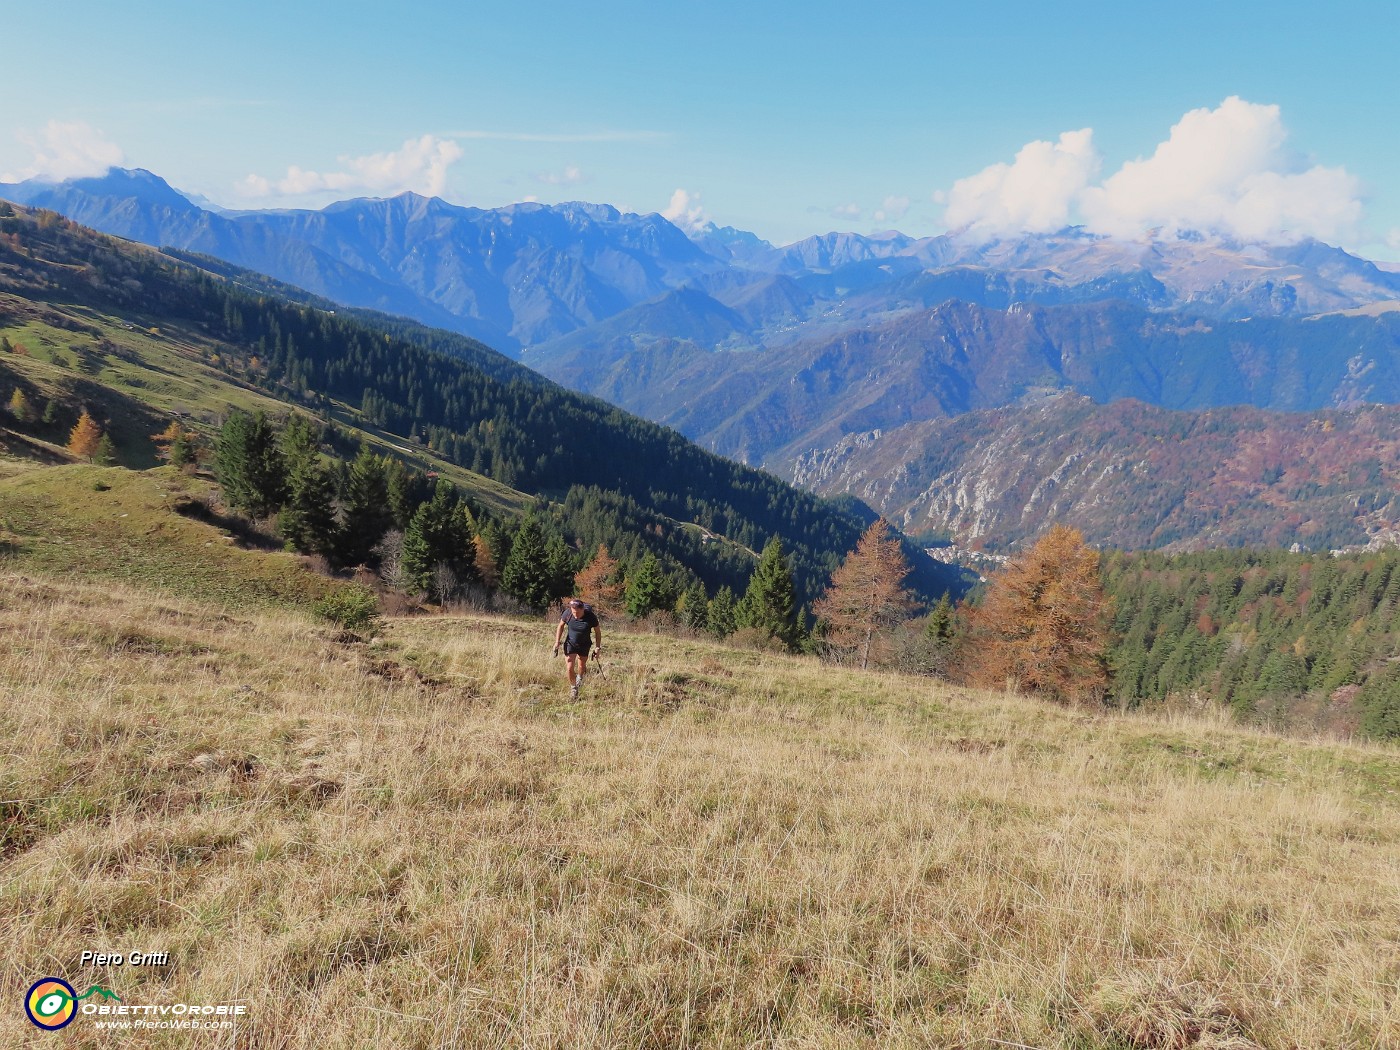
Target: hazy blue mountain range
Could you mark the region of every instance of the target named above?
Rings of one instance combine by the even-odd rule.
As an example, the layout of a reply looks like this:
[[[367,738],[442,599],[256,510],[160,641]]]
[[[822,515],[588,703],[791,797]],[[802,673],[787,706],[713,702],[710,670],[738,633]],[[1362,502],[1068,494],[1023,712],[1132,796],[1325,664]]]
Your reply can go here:
[[[0,198],[54,210],[101,231],[150,244],[207,253],[349,305],[396,313],[466,334],[509,352],[588,325],[725,266],[659,215],[625,215],[603,204],[519,205],[493,210],[464,208],[412,194],[337,203],[319,211],[297,210],[217,213],[197,206],[150,172],[114,169],[102,178],[0,185]]]
[[[733,307],[735,298],[772,299],[774,276],[792,278],[785,310],[745,310],[726,343],[760,348],[823,330],[858,326],[941,304],[950,297],[1001,309],[1015,302],[1054,304],[1120,298],[1153,309],[1185,309],[1211,317],[1303,316],[1400,297],[1400,275],[1315,241],[1283,248],[1184,241],[1112,242],[1073,231],[976,245],[947,235],[917,239],[898,234],[830,233],[778,248],[747,232],[709,225],[690,236],[659,215],[623,214],[605,204],[522,204],[485,211],[412,195],[340,202],[320,210],[230,212],[200,206],[148,171],[115,169],[99,178],[0,185],[0,197],[56,210],[84,224],[141,242],[207,253],[352,306],[387,310],[470,335],[512,354],[585,329],[681,288],[696,288]],[[673,330],[664,334],[708,346],[706,331]]]
[[[758,352],[715,350],[661,333],[700,330],[716,346],[734,341],[738,311],[698,292],[675,293],[549,345],[545,359],[525,358],[547,374],[681,430],[707,446],[787,475],[798,456],[839,443],[843,436],[1006,405],[1032,388],[1063,388],[1106,402],[1125,397],[1172,409],[1199,409],[1239,404],[1287,412],[1400,401],[1400,311],[1375,316],[1335,314],[1304,321],[1282,318],[1214,322],[1178,313],[1153,312],[1123,301],[1058,306],[1014,305],[1001,310],[954,300],[879,324],[801,339]]]
[[[1162,510],[1155,525],[1124,525],[1145,506],[1146,474],[1126,475],[1082,500],[1032,502],[1040,511],[1012,513],[1023,489],[1055,476],[1065,452],[1110,417],[1127,435],[1145,410],[1183,412],[1229,444],[1276,412],[1338,411],[1335,428],[1371,404],[1400,404],[1400,273],[1317,242],[1269,247],[1193,239],[1110,241],[1074,230],[976,245],[948,236],[828,234],[777,247],[745,231],[709,225],[688,235],[659,215],[632,215],[589,203],[473,210],[413,195],[339,203],[318,211],[224,212],[201,208],[149,172],[113,170],[104,178],[0,187],[0,197],[50,208],[117,235],[214,255],[346,304],[396,313],[477,337],[560,382],[673,427],[708,447],[827,492],[852,491],[912,531],[928,530],[1003,545],[1063,512],[1104,543],[1357,542],[1389,526],[1369,491],[1329,492],[1327,508],[1292,516],[1281,534],[1257,514],[1237,529],[1212,526],[1223,501],[1197,493],[1207,511],[1187,514],[1162,494],[1184,492],[1186,463],[1164,460],[1149,473]],[[977,460],[987,476],[981,510],[938,494],[950,475],[966,486],[973,467],[949,463],[965,419],[986,449],[1008,452],[998,433],[1016,434],[1017,457]],[[1039,409],[1035,428],[1021,425],[1027,400],[1052,394],[1057,411]],[[1335,453],[1347,469],[1365,455],[1360,442]],[[1021,462],[1022,475],[995,480],[1008,462]],[[1257,415],[1214,410],[1249,405]]]

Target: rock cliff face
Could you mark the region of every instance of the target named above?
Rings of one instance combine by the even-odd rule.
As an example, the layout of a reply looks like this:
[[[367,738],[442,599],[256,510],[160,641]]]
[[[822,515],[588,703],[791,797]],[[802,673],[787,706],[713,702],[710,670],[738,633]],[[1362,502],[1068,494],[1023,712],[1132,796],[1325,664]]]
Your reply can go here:
[[[1003,550],[1041,532],[1048,521],[1077,525],[1094,543],[1125,548],[1201,549],[1216,546],[1267,545],[1329,549],[1365,543],[1400,528],[1400,408],[1392,406],[1301,414],[1234,407],[1196,413],[1174,412],[1128,400],[1102,405],[1070,392],[1033,393],[1010,406],[855,435],[798,458],[790,474],[798,483],[821,492],[848,492],[866,501],[910,534],[941,534],[961,544],[985,544]]]

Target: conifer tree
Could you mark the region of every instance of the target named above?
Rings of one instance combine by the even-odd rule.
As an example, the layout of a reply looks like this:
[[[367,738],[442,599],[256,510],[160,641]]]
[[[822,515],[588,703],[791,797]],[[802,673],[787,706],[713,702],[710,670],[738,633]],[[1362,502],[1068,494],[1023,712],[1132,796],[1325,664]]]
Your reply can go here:
[[[473,538],[474,562],[477,574],[486,588],[494,591],[500,587],[500,571],[493,554],[489,543],[483,535],[479,534]]]
[[[100,438],[91,458],[92,462],[97,465],[106,467],[118,465],[115,446],[109,435],[104,433]]]
[[[338,559],[345,565],[365,565],[387,530],[396,523],[390,506],[389,467],[384,458],[371,452],[367,445],[362,444],[355,458],[346,470],[340,500],[342,525],[337,548]],[[408,524],[416,510],[415,506],[403,523],[406,538]]]
[[[736,621],[739,627],[756,629],[781,642],[790,650],[797,650],[800,642],[797,627],[797,606],[793,577],[780,537],[775,536],[765,547],[750,580],[747,590],[736,611]]]
[[[550,593],[550,576],[545,535],[538,521],[532,516],[523,521],[512,539],[509,556],[502,570],[502,590],[531,608],[544,609],[555,595]]]
[[[157,448],[157,457],[177,467],[194,462],[196,458],[196,445],[198,435],[184,427],[176,420],[172,420],[165,430],[151,437]]]
[[[946,590],[927,618],[925,631],[928,641],[936,643],[950,643],[955,636],[956,628],[955,612]]]
[[[261,410],[254,416],[235,408],[226,418],[216,442],[216,472],[229,505],[256,518],[268,517],[282,506],[286,493],[286,472],[272,425]]]
[[[985,598],[971,618],[969,676],[974,683],[991,688],[1004,688],[1008,683],[1061,702],[1093,702],[1101,698],[1107,686],[1108,608],[1099,574],[1099,557],[1077,530],[1057,524],[1023,554],[1014,558],[992,579]]]
[[[735,602],[732,590],[727,586],[722,586],[708,604],[707,613],[707,625],[710,633],[720,638],[727,637],[736,630]]]
[[[687,628],[698,633],[706,631],[709,625],[708,602],[703,584],[697,578],[681,597],[678,610]]]
[[[546,543],[546,559],[549,581],[549,590],[551,597],[560,597],[570,593],[574,585],[577,562],[574,552],[569,546],[560,532],[553,530]]]
[[[491,558],[499,573],[503,571],[511,553],[513,538],[507,528],[496,518],[487,518],[480,527],[478,534],[489,550]],[[499,579],[496,586],[500,586]]]
[[[828,646],[837,659],[848,659],[865,669],[887,649],[887,631],[908,617],[913,605],[913,597],[901,584],[910,571],[898,540],[892,533],[883,517],[869,527],[833,577],[830,586],[813,610],[825,624]]]
[[[304,416],[292,416],[283,430],[280,441],[282,458],[286,466],[286,500],[278,515],[278,530],[290,547],[300,553],[330,554],[335,548],[338,535],[333,503],[333,485],[329,472],[322,463],[317,426]]]
[[[176,436],[169,447],[168,454],[169,463],[173,466],[182,467],[196,463],[198,459],[198,451],[197,436],[191,432],[185,432]]]
[[[386,464],[387,505],[394,525],[401,529],[406,528],[418,506],[432,498],[433,488],[428,478],[420,472],[410,469],[399,460],[389,460]]]
[[[460,588],[478,582],[471,524],[466,508],[457,495],[455,486],[445,480],[438,480],[432,500],[420,506],[404,533],[401,563],[403,573],[412,586],[427,593],[433,600],[444,601],[452,597],[443,581],[452,580],[451,587]]]
[[[651,611],[665,607],[665,583],[658,559],[653,553],[647,552],[636,570],[628,574],[625,601],[628,614],[637,620]]]
[[[102,430],[85,408],[77,422],[70,432],[67,445],[68,451],[74,455],[91,461],[97,451],[103,435]]]

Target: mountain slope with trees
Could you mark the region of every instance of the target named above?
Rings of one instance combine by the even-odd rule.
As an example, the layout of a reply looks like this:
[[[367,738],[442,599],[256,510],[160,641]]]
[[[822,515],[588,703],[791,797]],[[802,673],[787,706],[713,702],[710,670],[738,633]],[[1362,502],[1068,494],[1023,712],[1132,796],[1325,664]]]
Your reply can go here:
[[[0,221],[0,322],[23,347],[28,324],[43,328],[46,382],[61,388],[70,406],[91,398],[109,415],[118,445],[131,462],[152,461],[151,435],[168,425],[148,403],[162,385],[184,383],[183,370],[197,368],[211,383],[221,376],[236,405],[257,392],[343,425],[355,425],[414,455],[417,450],[531,495],[562,501],[573,487],[594,488],[607,495],[618,530],[654,535],[677,532],[688,538],[665,553],[686,552],[684,566],[713,588],[744,583],[744,561],[781,533],[788,545],[801,594],[809,601],[873,515],[852,504],[839,506],[695,447],[678,434],[562,388],[471,341],[402,321],[377,319],[248,291],[187,261],[116,243],[49,213],[11,209]],[[51,399],[29,374],[40,360],[26,351],[0,356],[0,369],[37,404]],[[138,375],[145,346],[164,346],[163,378]],[[958,584],[926,561],[926,593]],[[626,540],[620,533],[607,539],[618,549]]]

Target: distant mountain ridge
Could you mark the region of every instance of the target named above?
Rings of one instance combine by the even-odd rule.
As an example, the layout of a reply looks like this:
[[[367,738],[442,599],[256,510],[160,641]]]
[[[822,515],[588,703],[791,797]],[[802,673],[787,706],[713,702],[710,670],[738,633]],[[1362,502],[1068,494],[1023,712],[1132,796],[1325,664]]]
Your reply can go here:
[[[1178,313],[1157,313],[1122,301],[1050,306],[1015,304],[1002,310],[953,300],[876,325],[843,329],[758,352],[726,352],[660,334],[668,328],[705,329],[715,345],[742,340],[738,312],[700,293],[675,293],[550,345],[541,371],[670,425],[718,451],[786,473],[799,455],[837,443],[846,435],[1006,405],[1033,388],[1076,390],[1102,403],[1128,397],[1170,409],[1195,410],[1239,404],[1283,412],[1400,402],[1400,314],[1214,322]]]
[[[478,338],[509,353],[612,315],[723,266],[660,215],[625,215],[610,206],[579,203],[558,205],[520,204],[493,210],[460,207],[413,194],[341,202],[320,210],[214,212],[198,207],[148,171],[114,169],[102,178],[0,185],[0,198],[53,210],[101,231],[145,243],[210,254],[348,305],[396,313]]]
[[[1400,274],[1315,241],[1276,247],[1183,240],[1113,241],[1072,230],[980,244],[949,235],[915,238],[892,231],[882,234],[828,233],[777,248],[749,232],[709,224],[689,236],[659,214],[631,215],[597,203],[519,204],[496,209],[463,207],[409,193],[386,199],[355,199],[312,210],[227,211],[201,207],[147,170],[112,169],[105,176],[55,183],[36,180],[0,186],[0,197],[57,211],[102,231],[147,243],[210,254],[352,306],[394,312],[476,337],[510,354],[572,334],[687,285],[713,293],[788,277],[800,285],[803,306],[779,319],[750,325],[746,340],[756,346],[790,337],[791,329],[854,326],[955,298],[1002,309],[1013,302],[1065,303],[1121,298],[1154,309],[1187,309],[1210,317],[1303,316],[1400,298]],[[670,336],[695,341],[696,332],[675,331]]]
[[[1102,542],[1188,545],[1215,542],[1358,542],[1393,525],[1363,485],[1349,519],[1344,496],[1283,526],[1213,527],[1215,510],[1240,496],[1201,494],[1202,514],[1167,514],[1152,528],[1105,524],[1113,515],[1132,515],[1150,487],[1140,475],[1097,487],[1088,501],[1036,500],[1039,516],[1011,512],[1021,484],[986,460],[993,512],[968,514],[963,502],[928,495],[950,469],[966,485],[970,466],[949,467],[939,447],[959,444],[958,419],[983,436],[983,449],[1009,449],[989,427],[1017,436],[1028,479],[1056,476],[1059,454],[1107,418],[1085,408],[1039,413],[1044,426],[1020,425],[1039,395],[1120,412],[1184,412],[1241,441],[1242,427],[1271,428],[1270,413],[1337,412],[1332,424],[1344,431],[1372,405],[1400,402],[1400,272],[1315,241],[1269,247],[1196,238],[1110,240],[1073,229],[982,244],[951,236],[832,233],[777,247],[748,232],[710,224],[687,234],[660,215],[634,215],[584,203],[475,209],[412,195],[341,202],[321,210],[216,213],[197,206],[149,172],[114,170],[101,179],[0,186],[0,196],[56,210],[117,235],[219,257],[348,305],[395,313],[483,340],[560,383],[670,426],[707,447],[828,493],[853,492],[910,529],[1003,545],[1032,534],[1062,510]],[[1337,447],[1334,468],[1349,469],[1365,449],[1356,442]],[[1163,477],[1153,492],[1178,491],[1180,477]]]

